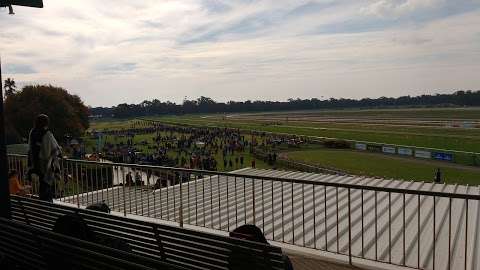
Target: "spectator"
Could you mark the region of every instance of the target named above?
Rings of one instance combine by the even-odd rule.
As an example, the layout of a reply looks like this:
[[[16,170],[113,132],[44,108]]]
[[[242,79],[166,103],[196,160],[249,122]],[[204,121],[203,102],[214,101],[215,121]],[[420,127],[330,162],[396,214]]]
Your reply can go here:
[[[39,199],[52,202],[53,198],[53,193],[52,189],[53,183],[56,179],[60,178],[60,171],[59,158],[61,154],[61,149],[56,140],[52,132],[48,130],[49,124],[49,120],[48,116],[44,114],[40,114],[35,118],[34,128],[30,131],[29,138],[29,150],[28,154],[29,170],[28,174],[31,179],[32,174],[38,175],[39,183]]]
[[[246,268],[256,269],[263,265],[269,265],[261,261],[264,258],[258,258],[249,254],[244,250],[236,249],[234,248],[229,258],[229,269],[248,269]],[[260,243],[267,245],[270,245],[266,239],[261,229],[254,225],[247,224],[239,227],[229,233],[230,237],[235,238],[252,241]],[[285,266],[284,270],[293,270],[292,264],[289,258],[286,254],[283,254],[282,259]]]
[[[251,167],[254,168],[256,168],[256,163],[255,159],[252,159],[251,163]]]
[[[13,195],[26,195],[29,190],[30,190],[30,186],[25,186],[21,185],[18,179],[18,174],[16,170],[11,170],[8,176],[9,182],[9,186],[10,194]]]
[[[128,252],[131,252],[131,248],[127,241],[123,239],[117,238],[106,234],[96,233],[91,233],[92,241],[102,245],[107,246],[111,248]],[[104,213],[109,214],[111,211],[110,207],[103,201],[101,202],[89,205],[86,209]]]
[[[137,185],[142,186],[143,184],[142,178],[139,172],[137,171],[135,175],[135,185]]]
[[[88,205],[86,208],[86,209],[100,212],[107,213],[107,214],[111,212],[111,210],[109,206],[104,202],[106,201],[101,201],[103,202],[100,202]]]
[[[437,183],[442,183],[442,174],[440,168],[437,168],[435,175],[434,182]]]
[[[59,217],[56,221],[54,225],[53,231],[57,233],[76,238],[87,241],[92,241],[94,238],[94,234],[88,226],[84,219],[75,213],[70,213],[63,216]]]
[[[126,176],[126,184],[127,186],[131,186],[134,185],[133,180],[133,178],[131,172],[129,171]]]

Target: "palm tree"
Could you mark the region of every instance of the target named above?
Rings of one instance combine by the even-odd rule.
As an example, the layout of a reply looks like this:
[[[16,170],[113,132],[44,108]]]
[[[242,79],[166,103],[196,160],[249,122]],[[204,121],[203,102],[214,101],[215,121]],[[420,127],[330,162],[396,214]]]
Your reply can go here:
[[[10,78],[7,78],[4,82],[5,97],[7,97],[11,95],[15,94],[16,90],[16,84],[14,80]]]

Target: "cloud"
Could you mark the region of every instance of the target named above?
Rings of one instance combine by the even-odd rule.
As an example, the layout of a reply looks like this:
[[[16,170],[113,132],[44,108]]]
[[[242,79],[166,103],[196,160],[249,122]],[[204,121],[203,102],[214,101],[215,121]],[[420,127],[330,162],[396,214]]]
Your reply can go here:
[[[5,66],[5,71],[3,71],[7,74],[14,74],[12,75],[21,74],[31,74],[36,73],[36,71],[32,66],[25,64],[9,64]]]
[[[338,4],[339,1],[327,1],[321,2],[313,1],[309,1],[307,2],[302,4],[294,8],[286,14],[288,18],[289,17],[293,17],[304,16],[310,14],[314,14],[322,11],[327,8],[332,7]]]
[[[96,70],[100,73],[103,74],[117,74],[129,72],[134,71],[138,67],[136,63],[125,62],[127,63],[109,64],[104,64],[97,66]]]
[[[398,19],[400,18],[418,21],[427,21],[471,11],[479,8],[478,4],[480,3],[478,0],[458,0],[454,1],[446,0],[377,0],[361,10],[366,15],[387,19]]]
[[[403,16],[407,14],[417,12],[422,10],[435,8],[441,5],[445,5],[447,2],[447,0],[378,0],[373,3],[362,10],[365,14],[384,18],[392,16],[397,17]]]
[[[478,27],[480,23],[479,0],[473,0],[267,0],[181,0],[159,1],[153,0],[135,1],[119,0],[97,1],[93,0],[75,1],[49,0],[44,9],[17,8],[15,16],[0,16],[2,31],[0,35],[3,66],[20,82],[52,83],[63,86],[81,96],[89,105],[112,105],[122,102],[137,102],[147,99],[157,98],[181,101],[186,96],[193,98],[203,95],[218,99],[286,99],[292,97],[355,97],[408,94],[413,89],[479,89],[480,78],[471,71],[480,69],[480,43]]]
[[[207,10],[212,13],[222,13],[231,10],[231,6],[228,3],[228,1],[214,0],[204,0],[202,3],[206,10]]]

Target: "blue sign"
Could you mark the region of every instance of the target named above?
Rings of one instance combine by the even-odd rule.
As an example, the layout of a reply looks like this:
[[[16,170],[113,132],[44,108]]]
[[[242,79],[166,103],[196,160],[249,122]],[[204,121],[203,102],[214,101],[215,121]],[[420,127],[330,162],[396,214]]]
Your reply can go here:
[[[438,152],[434,152],[432,156],[433,156],[434,159],[438,160],[449,161],[453,161],[453,154],[449,153]]]

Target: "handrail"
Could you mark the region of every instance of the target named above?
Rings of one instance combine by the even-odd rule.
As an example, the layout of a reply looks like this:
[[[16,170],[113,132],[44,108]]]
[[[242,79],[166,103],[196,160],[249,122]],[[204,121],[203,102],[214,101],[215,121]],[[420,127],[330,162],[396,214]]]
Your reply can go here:
[[[166,170],[183,173],[198,174],[202,174],[222,176],[246,178],[254,180],[263,180],[287,183],[307,184],[309,185],[333,187],[339,188],[365,190],[372,191],[417,195],[441,197],[456,199],[464,199],[480,201],[480,195],[461,193],[452,193],[440,191],[412,190],[412,189],[369,186],[365,185],[330,182],[307,180],[295,178],[276,177],[266,176],[252,175],[237,173],[212,171],[182,168],[159,166],[149,165],[102,162],[91,161],[72,159],[66,159],[64,161],[84,164],[105,165],[117,167],[128,167],[137,169],[154,170]],[[25,158],[25,155],[13,154],[9,154],[9,156],[21,157]]]

